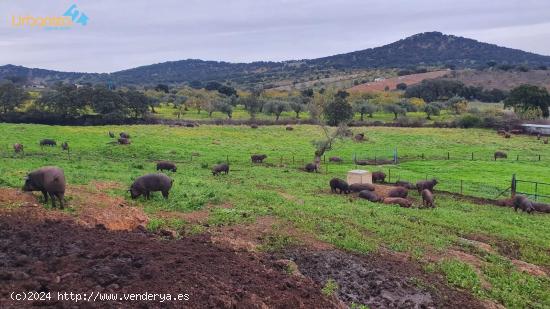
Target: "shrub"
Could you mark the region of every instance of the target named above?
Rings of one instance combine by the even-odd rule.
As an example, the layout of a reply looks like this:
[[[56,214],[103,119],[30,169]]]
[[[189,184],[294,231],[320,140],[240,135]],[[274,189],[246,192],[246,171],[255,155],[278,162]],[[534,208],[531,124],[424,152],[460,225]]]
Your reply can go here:
[[[465,115],[458,119],[458,126],[464,128],[469,128],[480,127],[482,123],[482,121],[478,116],[472,115]]]

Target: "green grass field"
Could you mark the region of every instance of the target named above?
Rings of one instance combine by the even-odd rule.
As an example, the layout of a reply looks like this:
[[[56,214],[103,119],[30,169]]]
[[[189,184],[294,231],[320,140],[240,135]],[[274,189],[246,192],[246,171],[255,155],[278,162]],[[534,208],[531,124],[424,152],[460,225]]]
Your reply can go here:
[[[349,139],[340,141],[327,156],[341,156],[347,163],[323,165],[321,173],[308,174],[297,168],[312,159],[314,148],[310,142],[321,137],[321,130],[314,126],[296,126],[294,131],[286,131],[283,126],[261,127],[255,130],[245,126],[201,126],[197,128],[172,128],[165,126],[130,126],[76,127],[0,124],[0,133],[4,137],[0,146],[0,186],[19,188],[26,172],[44,165],[57,165],[64,169],[69,184],[87,184],[93,180],[118,182],[128,186],[138,176],[154,171],[155,160],[172,160],[178,162],[178,172],[170,175],[175,181],[170,198],[165,201],[158,193],[149,201],[138,199],[137,204],[153,217],[160,210],[188,212],[200,209],[209,204],[231,203],[233,208],[212,208],[209,217],[211,225],[228,225],[250,222],[259,216],[274,216],[293,223],[297,228],[337,247],[359,253],[375,252],[381,248],[408,253],[420,261],[429,253],[442,254],[451,248],[476,253],[463,239],[473,235],[485,237],[493,245],[508,243],[517,247],[519,259],[546,268],[550,268],[550,216],[541,214],[528,215],[506,208],[468,203],[447,195],[438,195],[436,202],[438,207],[434,210],[406,209],[329,194],[328,181],[333,177],[345,178],[347,171],[356,167],[351,162],[352,157],[391,157],[394,147],[406,160],[397,165],[368,168],[392,173],[393,177],[414,181],[428,177],[437,177],[441,182],[437,189],[458,192],[462,180],[464,191],[488,197],[509,185],[511,176],[515,173],[519,179],[549,182],[550,148],[534,138],[521,136],[505,139],[488,130],[385,128],[353,128],[354,132],[366,132],[369,140],[358,144]],[[498,253],[480,254],[485,264],[477,274],[461,261],[451,259],[443,263],[427,263],[427,271],[443,272],[450,284],[469,290],[478,297],[492,299],[512,308],[550,308],[550,279],[526,274],[515,268],[505,256]],[[54,138],[59,142],[68,141],[71,147],[70,158],[58,148],[40,149],[37,142],[43,138]],[[132,145],[120,146],[109,144],[108,130],[115,132],[126,131],[132,135]],[[210,172],[211,166],[228,158],[231,166],[230,175],[215,177]],[[264,165],[251,165],[249,159],[251,153],[264,153],[269,156]],[[490,159],[496,150],[508,151],[509,159],[495,162]],[[25,155],[15,155],[10,146],[17,142],[25,144]],[[115,189],[111,193],[129,198],[124,189]],[[481,280],[491,282],[491,288],[480,287]],[[168,223],[159,219],[154,221],[155,228]],[[539,188],[539,192],[548,193],[548,188]]]

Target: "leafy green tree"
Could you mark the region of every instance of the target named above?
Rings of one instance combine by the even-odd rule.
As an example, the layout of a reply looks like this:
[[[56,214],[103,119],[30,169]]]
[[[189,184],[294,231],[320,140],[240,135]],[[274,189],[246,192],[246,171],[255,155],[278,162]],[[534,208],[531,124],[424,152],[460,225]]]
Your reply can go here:
[[[256,115],[262,108],[264,103],[258,94],[258,93],[253,92],[250,96],[246,97],[242,97],[239,99],[239,103],[245,107],[245,109],[249,114],[251,119],[255,119]]]
[[[539,87],[532,85],[521,85],[521,86],[514,88],[510,93],[507,99],[504,101],[505,107],[512,107],[517,110],[524,112],[531,110],[539,110],[544,118],[548,118],[550,115],[549,106],[550,108],[550,96],[547,90],[543,87]]]
[[[424,106],[423,111],[426,113],[428,121],[429,120],[431,120],[431,116],[434,115],[439,115],[440,113],[440,109],[437,105],[433,104],[428,104]]]
[[[159,84],[155,87],[155,91],[167,93],[169,93],[170,89],[168,85],[163,84]]]
[[[271,114],[275,115],[277,122],[279,119],[281,114],[285,111],[291,110],[288,102],[280,100],[272,100],[267,102],[266,102],[263,109],[263,112],[267,114]]]
[[[227,115],[230,120],[232,118],[233,108],[233,104],[232,106],[229,101],[224,100],[217,103],[217,110]]]
[[[459,96],[454,96],[447,101],[446,104],[454,113],[458,115],[464,113],[467,109],[468,105],[468,101],[464,98]]]
[[[54,113],[67,117],[75,117],[84,114],[90,100],[89,94],[83,90],[79,92],[76,86],[68,84],[57,83],[52,89],[43,93],[36,103],[41,109],[49,112]]]
[[[104,115],[108,115],[115,116],[118,118],[123,116],[127,114],[127,108],[125,99],[118,93],[110,90],[105,87],[98,87],[93,90],[91,101],[91,105],[93,110],[98,113]]]
[[[373,104],[368,103],[368,101],[364,101],[359,103],[354,106],[354,112],[359,113],[360,115],[360,120],[364,122],[364,115],[366,114],[370,118],[372,118],[374,113],[377,111],[377,106]]]
[[[347,92],[339,91],[334,97],[334,99],[327,104],[324,109],[324,114],[328,125],[333,126],[337,126],[341,124],[345,124],[353,118],[353,110],[352,106],[348,103],[347,99]]]
[[[13,111],[23,103],[23,101],[27,99],[28,95],[22,88],[18,87],[11,82],[6,82],[1,84],[0,85],[0,108],[1,112],[6,113]]]
[[[384,107],[385,111],[394,114],[394,120],[397,120],[399,115],[407,116],[406,115],[407,110],[403,108],[397,104],[389,104]]]
[[[146,96],[142,93],[135,90],[131,90],[126,92],[120,92],[118,94],[124,98],[126,107],[133,113],[133,117],[137,119],[137,118],[145,116],[148,111],[151,99]]]
[[[407,84],[405,83],[399,83],[396,85],[396,89],[398,90],[402,90],[403,91],[407,89]]]
[[[304,102],[304,98],[300,97],[294,97],[289,103],[290,109],[292,109],[296,115],[296,118],[299,119],[300,117],[300,113],[306,110],[306,106],[307,106]]]

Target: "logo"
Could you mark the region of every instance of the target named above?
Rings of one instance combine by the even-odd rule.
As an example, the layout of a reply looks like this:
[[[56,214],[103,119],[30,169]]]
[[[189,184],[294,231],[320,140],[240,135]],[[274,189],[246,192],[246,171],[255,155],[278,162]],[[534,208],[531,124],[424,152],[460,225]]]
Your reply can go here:
[[[34,16],[30,15],[26,16],[12,16],[12,26],[18,28],[38,28],[46,30],[68,30],[78,26],[85,26],[88,24],[89,20],[88,16],[83,12],[79,10],[75,3],[68,8],[63,15],[45,16]]]

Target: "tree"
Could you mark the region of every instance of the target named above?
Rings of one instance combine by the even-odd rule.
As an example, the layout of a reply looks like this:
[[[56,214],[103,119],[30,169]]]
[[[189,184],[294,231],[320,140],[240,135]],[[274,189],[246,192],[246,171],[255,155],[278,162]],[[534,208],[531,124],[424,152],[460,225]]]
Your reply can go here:
[[[402,90],[402,91],[407,89],[407,84],[405,83],[399,83],[396,85],[396,89],[398,90]]]
[[[349,94],[345,95],[348,92],[340,91],[333,97],[335,98],[325,106],[324,113],[328,125],[332,126],[336,126],[346,123],[353,118],[353,108],[348,102],[346,98]]]
[[[154,89],[159,92],[169,93],[169,89],[170,90],[168,85],[162,84],[158,84]]]
[[[28,95],[22,88],[16,86],[11,82],[7,82],[0,85],[0,110],[4,113],[10,112],[14,110],[21,105],[23,101],[27,99]]]
[[[367,114],[369,118],[372,118],[374,113],[377,111],[377,107],[373,104],[368,103],[368,101],[364,101],[357,104],[354,109],[355,112],[360,114],[360,120],[364,122],[364,115]]]
[[[253,92],[250,96],[246,97],[241,97],[239,100],[240,104],[244,106],[246,110],[249,114],[251,119],[255,119],[256,115],[261,109],[264,103],[263,103],[261,98],[259,97],[259,93],[257,92]]]
[[[428,121],[429,120],[431,120],[431,116],[434,115],[439,115],[440,113],[440,108],[434,104],[427,104],[426,106],[425,104],[423,111],[426,113]]]
[[[457,96],[454,96],[447,101],[446,104],[454,113],[458,115],[464,113],[467,109],[468,105],[468,101],[465,98]]]
[[[276,118],[276,121],[278,121],[280,117],[281,114],[285,111],[291,110],[288,102],[280,100],[272,100],[265,103],[263,110],[265,114],[274,114]]]
[[[406,109],[403,108],[397,104],[389,104],[384,107],[385,111],[389,112],[394,114],[394,120],[397,120],[398,116],[401,115],[406,115]]]
[[[119,94],[124,98],[126,106],[132,111],[135,118],[143,117],[148,111],[151,99],[146,96],[142,93],[135,90],[130,90],[126,92],[120,92]]]
[[[67,117],[74,117],[82,115],[84,113],[91,98],[89,93],[84,91],[78,91],[77,87],[73,85],[58,83],[50,90],[43,93],[40,99],[36,102],[43,110],[61,115]]]
[[[292,99],[289,104],[290,108],[291,109],[295,112],[297,120],[298,119],[300,118],[300,113],[306,110],[306,104],[304,104],[304,98],[300,97],[296,97]]]
[[[232,117],[233,107],[228,101],[224,100],[217,103],[217,110],[227,115],[230,120]]]
[[[510,93],[507,99],[504,101],[505,107],[512,107],[517,110],[524,112],[531,110],[536,110],[541,112],[542,117],[547,118],[550,116],[550,110],[549,112],[550,102],[550,96],[547,90],[543,87],[539,87],[532,85],[522,85],[513,89]]]
[[[105,87],[98,87],[93,90],[91,97],[91,105],[93,110],[98,113],[104,115],[109,115],[113,117],[119,118],[125,116],[127,113],[126,106],[126,102],[122,96],[118,93],[110,90]]]
[[[219,93],[225,95],[229,97],[234,96],[238,96],[237,93],[236,89],[233,88],[233,87],[222,85],[221,87],[217,89]]]

